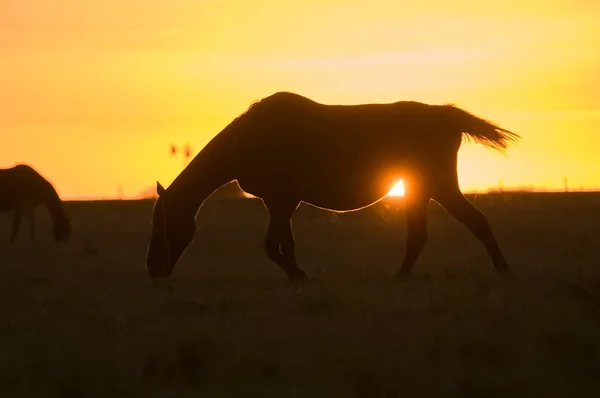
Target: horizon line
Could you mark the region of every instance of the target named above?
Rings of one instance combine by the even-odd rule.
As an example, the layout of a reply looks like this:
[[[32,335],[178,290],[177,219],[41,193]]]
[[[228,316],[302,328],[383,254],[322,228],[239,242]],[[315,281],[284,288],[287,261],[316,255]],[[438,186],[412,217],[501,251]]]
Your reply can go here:
[[[463,195],[483,195],[505,193],[580,193],[600,193],[600,188],[593,188],[571,189],[567,190],[555,188],[555,189],[503,188],[491,188],[486,190],[467,190],[463,191]],[[132,201],[153,200],[157,197],[128,196],[129,197],[105,196],[72,196],[70,197],[60,198],[64,202],[75,202],[98,201]],[[240,196],[223,197],[225,198],[246,199],[261,199],[256,197]],[[405,197],[403,195],[394,196],[387,195],[382,199],[390,198],[396,199]]]

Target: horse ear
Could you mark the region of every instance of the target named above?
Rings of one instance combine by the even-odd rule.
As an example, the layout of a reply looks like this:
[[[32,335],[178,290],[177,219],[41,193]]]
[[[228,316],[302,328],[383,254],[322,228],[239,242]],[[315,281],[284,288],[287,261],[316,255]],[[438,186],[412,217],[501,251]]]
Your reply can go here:
[[[157,181],[157,193],[160,197],[163,193],[164,195],[165,190],[163,186]]]

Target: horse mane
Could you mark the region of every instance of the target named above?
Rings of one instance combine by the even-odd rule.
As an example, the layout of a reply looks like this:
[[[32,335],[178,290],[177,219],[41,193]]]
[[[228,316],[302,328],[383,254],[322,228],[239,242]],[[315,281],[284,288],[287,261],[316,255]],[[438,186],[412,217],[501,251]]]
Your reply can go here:
[[[236,124],[241,119],[245,116],[257,105],[261,103],[264,99],[259,100],[255,99],[248,107],[245,111],[240,114],[231,121],[228,126],[230,126]]]
[[[240,114],[230,122],[229,126],[236,124],[238,122],[258,105],[263,104],[266,102],[278,101],[293,98],[323,106],[327,106],[325,104],[321,104],[301,95],[289,92],[282,91],[260,99],[254,99],[252,103],[248,107],[245,111]]]

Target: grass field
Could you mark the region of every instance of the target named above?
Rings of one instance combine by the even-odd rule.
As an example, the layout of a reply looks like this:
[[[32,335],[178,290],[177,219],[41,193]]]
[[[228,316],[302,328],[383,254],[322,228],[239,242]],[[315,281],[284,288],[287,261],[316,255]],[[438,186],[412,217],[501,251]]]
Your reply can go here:
[[[491,262],[480,243],[434,202],[430,205],[429,240],[411,278],[403,283],[393,279],[405,252],[405,221],[403,199],[387,200],[361,212],[334,214],[302,205],[294,217],[298,264],[319,281],[303,287],[289,286],[282,271],[267,259],[262,244],[269,216],[259,200],[209,200],[199,213],[197,237],[169,280],[154,284],[147,276],[143,260],[150,231],[151,201],[66,202],[66,208],[73,221],[73,237],[67,244],[57,245],[51,242],[48,219],[42,209],[38,210],[38,241],[30,246],[26,223],[14,247],[8,247],[9,214],[0,220],[7,239],[0,243],[0,391],[1,397],[238,396],[283,397],[411,397],[600,396],[600,193],[549,194],[512,193],[468,197],[488,217],[517,279],[511,283],[501,283],[493,274]]]

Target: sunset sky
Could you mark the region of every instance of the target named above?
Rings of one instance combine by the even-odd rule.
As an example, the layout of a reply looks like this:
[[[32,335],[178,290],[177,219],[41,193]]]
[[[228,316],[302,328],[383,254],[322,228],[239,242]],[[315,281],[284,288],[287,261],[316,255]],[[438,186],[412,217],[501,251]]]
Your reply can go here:
[[[462,189],[468,191],[497,186],[501,178],[505,186],[533,186],[540,189],[562,189],[565,175],[572,190],[600,188],[600,25],[600,2],[596,0],[512,0],[499,2],[469,1],[330,0],[278,1],[256,0],[102,0],[0,0],[0,168],[20,162],[29,163],[50,179],[64,198],[115,197],[120,184],[126,196],[134,196],[159,180],[167,186],[181,169],[182,160],[169,157],[169,145],[190,143],[196,152],[255,100],[279,91],[293,91],[320,102],[347,104],[409,100],[437,103],[452,102],[523,136],[522,142],[505,156],[475,145],[464,145],[460,151],[459,170]]]

